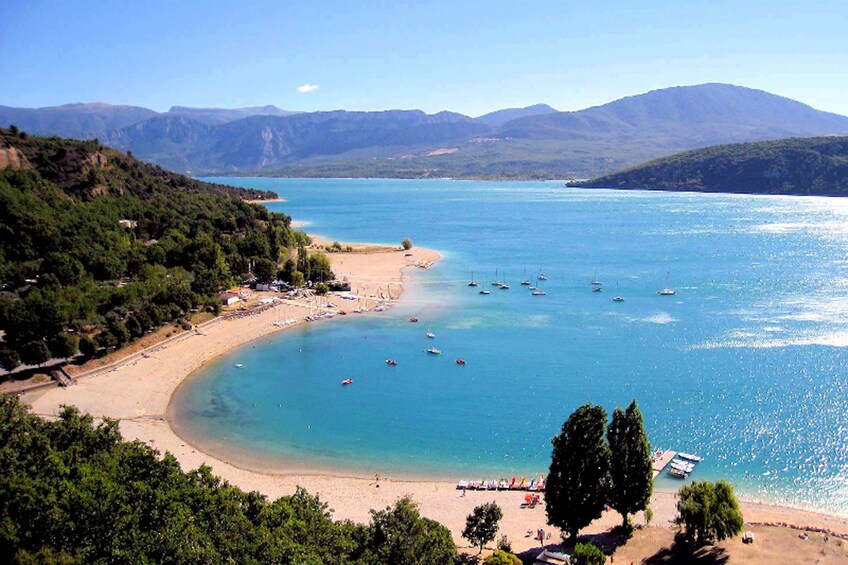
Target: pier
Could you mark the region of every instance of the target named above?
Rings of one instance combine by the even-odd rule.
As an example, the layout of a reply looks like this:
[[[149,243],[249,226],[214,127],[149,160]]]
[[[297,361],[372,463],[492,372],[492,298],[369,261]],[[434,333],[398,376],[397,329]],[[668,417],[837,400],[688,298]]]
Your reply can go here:
[[[677,452],[672,450],[665,450],[657,457],[652,458],[653,479],[656,479],[657,477],[672,460],[677,454]]]

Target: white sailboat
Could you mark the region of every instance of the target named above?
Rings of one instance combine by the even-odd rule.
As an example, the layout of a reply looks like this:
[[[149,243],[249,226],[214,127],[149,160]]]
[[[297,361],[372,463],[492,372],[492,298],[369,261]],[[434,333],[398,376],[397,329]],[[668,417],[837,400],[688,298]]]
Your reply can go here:
[[[666,287],[658,291],[657,292],[658,295],[665,296],[675,295],[676,291],[668,286],[667,286]],[[670,271],[671,270],[667,271],[667,285],[668,285],[668,280],[670,275]]]

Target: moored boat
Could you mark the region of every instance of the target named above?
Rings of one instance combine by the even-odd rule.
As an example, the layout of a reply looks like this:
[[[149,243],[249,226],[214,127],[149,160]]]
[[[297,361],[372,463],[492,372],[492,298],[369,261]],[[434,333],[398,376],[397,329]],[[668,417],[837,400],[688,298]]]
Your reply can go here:
[[[458,358],[460,359],[456,359],[456,364],[461,365],[466,365],[466,361],[464,359]]]
[[[352,378],[348,378],[341,381],[342,386],[343,385],[349,385],[353,383],[353,379]]]
[[[684,459],[694,462],[701,462],[703,459],[703,457],[697,455],[679,452],[677,455],[681,458]]]
[[[430,354],[439,355],[442,353],[439,349],[433,348],[429,348],[425,351]]]
[[[388,365],[393,366],[397,365],[397,362],[392,359],[386,359],[385,363]]]
[[[483,295],[487,295],[491,293],[490,291],[486,290],[481,290],[480,289],[479,294]]]

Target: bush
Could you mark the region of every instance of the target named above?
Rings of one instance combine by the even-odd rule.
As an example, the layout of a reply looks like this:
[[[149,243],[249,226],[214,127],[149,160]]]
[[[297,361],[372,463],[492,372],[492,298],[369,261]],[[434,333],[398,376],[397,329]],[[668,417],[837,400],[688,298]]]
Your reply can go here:
[[[514,554],[498,549],[494,553],[483,560],[483,565],[521,565],[521,560]]]
[[[329,291],[329,287],[326,283],[320,282],[321,283],[317,283],[314,287],[316,294],[321,295],[325,295]]]
[[[412,248],[413,246],[413,242],[408,238],[406,238],[402,240],[401,245],[404,250],[408,250]]]
[[[606,556],[600,548],[590,543],[577,543],[571,557],[571,565],[604,565],[606,562]]]
[[[512,546],[509,540],[506,535],[502,535],[498,538],[497,545],[497,549],[508,553],[512,553]]]

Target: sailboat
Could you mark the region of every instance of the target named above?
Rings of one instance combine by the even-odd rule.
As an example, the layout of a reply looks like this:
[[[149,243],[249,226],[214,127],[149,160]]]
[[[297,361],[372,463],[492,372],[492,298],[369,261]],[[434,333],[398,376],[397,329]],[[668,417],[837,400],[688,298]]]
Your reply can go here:
[[[623,296],[619,295],[617,295],[612,298],[612,301],[617,302],[622,302],[625,300]],[[616,291],[618,291],[618,282],[616,282]]]
[[[597,276],[597,267],[595,267],[595,270],[593,280],[591,281],[591,285],[596,286],[602,286],[603,282],[598,281]]]
[[[522,280],[520,284],[525,286],[529,286],[531,283],[531,282],[527,277],[526,273],[526,269],[525,267],[524,274],[524,279]]]
[[[510,287],[506,282],[502,282],[499,286],[499,288],[503,290],[505,289],[509,289]]]
[[[666,287],[658,291],[657,292],[658,295],[666,296],[675,295],[677,291],[667,286]],[[667,283],[670,275],[670,271],[671,270],[667,271]]]
[[[494,286],[499,286],[503,284],[498,278],[498,271],[496,268],[496,275],[495,280],[491,282],[491,285]]]
[[[479,285],[478,284],[474,279],[474,274],[472,270],[471,282],[467,283],[467,286],[472,287],[476,287]]]

